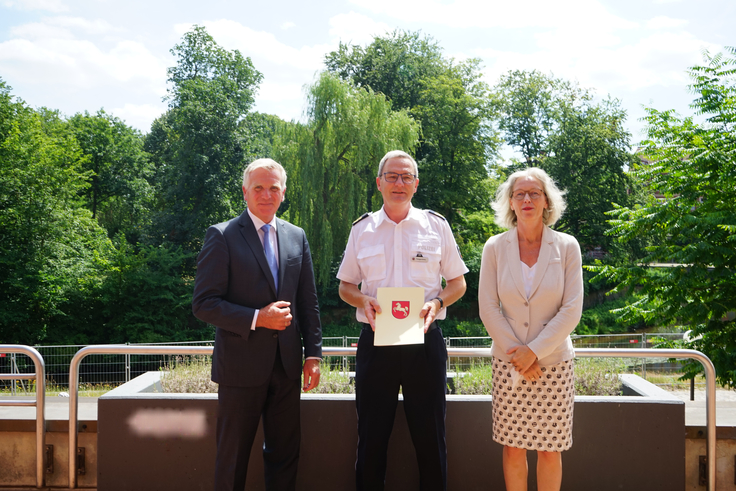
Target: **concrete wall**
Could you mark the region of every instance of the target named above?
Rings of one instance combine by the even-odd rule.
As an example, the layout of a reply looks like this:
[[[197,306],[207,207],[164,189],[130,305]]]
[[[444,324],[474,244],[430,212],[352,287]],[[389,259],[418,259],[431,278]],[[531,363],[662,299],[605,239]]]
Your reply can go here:
[[[718,427],[716,433],[717,444],[716,449],[716,490],[721,491],[736,491],[736,427]],[[686,444],[686,483],[685,490],[690,491],[704,491],[705,487],[700,482],[699,457],[706,455],[706,427],[693,426],[687,427]]]
[[[148,374],[136,381],[135,392],[123,386],[100,398],[98,404],[98,488],[105,491],[174,489],[181,490],[208,490],[212,487],[215,452],[216,395],[193,395],[141,393],[140,390],[154,390],[157,374]],[[563,455],[563,490],[658,490],[676,491],[685,489],[685,436],[684,403],[665,393],[653,390],[655,397],[628,396],[614,397],[577,397],[575,405],[573,448]],[[349,491],[355,489],[353,472],[357,437],[354,397],[344,395],[322,396],[304,395],[302,399],[302,447],[297,488],[303,490],[330,490]],[[492,441],[491,398],[482,396],[448,396],[447,423],[449,489],[466,491],[504,489],[501,462],[501,446]],[[386,491],[418,489],[418,476],[414,453],[400,402],[390,446]],[[250,463],[247,490],[263,490],[263,470],[260,450],[262,437],[259,431]],[[530,452],[530,489],[535,489],[535,454]],[[635,394],[655,386],[645,383],[631,389]]]
[[[0,420],[0,487],[21,487],[36,488],[36,437],[34,420]],[[68,421],[47,421],[46,445],[53,445],[53,472],[44,474],[46,487],[68,488]],[[78,438],[78,446],[85,448],[85,475],[78,475],[78,488],[95,488],[97,484],[97,421],[80,421],[81,428]]]

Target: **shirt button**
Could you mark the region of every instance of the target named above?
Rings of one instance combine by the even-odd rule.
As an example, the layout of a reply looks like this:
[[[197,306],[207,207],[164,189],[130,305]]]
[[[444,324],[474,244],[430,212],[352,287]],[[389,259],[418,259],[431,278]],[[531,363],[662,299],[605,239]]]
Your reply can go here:
[[[276,333],[274,333],[273,336],[273,338],[278,338],[278,334]]]
[[[526,321],[524,324],[525,327],[528,327],[528,323]]]
[[[528,303],[526,302],[525,301],[524,306],[528,306]]]

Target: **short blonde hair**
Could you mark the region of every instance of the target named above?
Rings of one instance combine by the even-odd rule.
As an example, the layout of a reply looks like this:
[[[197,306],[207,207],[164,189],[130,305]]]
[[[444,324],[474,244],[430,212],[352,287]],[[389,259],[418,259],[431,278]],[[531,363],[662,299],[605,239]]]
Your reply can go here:
[[[542,169],[535,167],[530,167],[513,173],[497,190],[495,200],[490,203],[495,212],[495,221],[500,227],[510,229],[516,226],[517,222],[516,214],[510,204],[513,190],[516,180],[526,177],[532,177],[541,183],[543,191],[547,198],[548,206],[543,213],[543,224],[550,226],[554,225],[562,215],[566,207],[564,196],[565,192],[560,190],[549,175]]]
[[[248,186],[248,180],[251,173],[257,169],[262,168],[272,171],[277,171],[280,175],[280,179],[282,187],[286,188],[286,181],[287,179],[286,172],[282,165],[270,158],[261,158],[250,163],[245,169],[243,175],[243,186],[247,188]]]

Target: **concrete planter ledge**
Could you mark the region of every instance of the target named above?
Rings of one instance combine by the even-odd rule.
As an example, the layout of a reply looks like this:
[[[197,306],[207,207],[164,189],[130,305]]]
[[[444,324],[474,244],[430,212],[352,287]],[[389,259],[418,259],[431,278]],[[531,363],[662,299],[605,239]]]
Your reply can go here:
[[[165,394],[161,392],[160,372],[150,372],[100,397],[98,404],[98,488],[108,491],[124,490],[139,491],[165,489],[190,490],[210,490],[213,483],[217,394]],[[685,406],[684,402],[638,377],[629,375],[621,377],[625,395],[616,397],[577,396],[575,404],[573,446],[563,457],[563,488],[569,490],[642,490],[663,489],[674,491],[685,489]],[[302,446],[297,490],[354,490],[354,465],[357,436],[354,394],[319,395],[303,394],[302,399]],[[491,396],[448,395],[447,408],[448,488],[463,491],[503,489],[501,446],[492,441]],[[418,489],[418,476],[414,452],[400,401],[390,444],[386,491]],[[250,463],[247,490],[264,490],[261,452],[262,434],[259,428]],[[534,474],[536,455],[530,452],[530,489],[536,489]]]

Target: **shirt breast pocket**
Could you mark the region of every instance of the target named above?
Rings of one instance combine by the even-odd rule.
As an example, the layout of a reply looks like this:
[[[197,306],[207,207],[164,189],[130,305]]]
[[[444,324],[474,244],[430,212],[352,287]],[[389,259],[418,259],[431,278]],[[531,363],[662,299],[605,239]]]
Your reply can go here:
[[[357,256],[358,263],[364,280],[369,281],[375,281],[380,280],[386,277],[386,260],[385,256],[384,245],[375,245],[377,246],[366,247],[359,250]]]
[[[441,247],[439,241],[435,239],[426,240],[413,241],[411,252],[411,274],[413,279],[439,279],[441,259]]]

